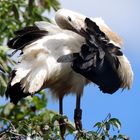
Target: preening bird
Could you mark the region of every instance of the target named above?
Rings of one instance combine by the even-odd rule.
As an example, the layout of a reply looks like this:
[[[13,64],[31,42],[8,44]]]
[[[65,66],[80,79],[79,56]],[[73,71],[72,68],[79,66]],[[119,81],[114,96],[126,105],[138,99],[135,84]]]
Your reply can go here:
[[[129,89],[132,82],[133,76],[131,68],[126,58],[123,54],[120,49],[121,49],[119,45],[114,44],[118,42],[112,42],[108,36],[103,32],[102,32],[97,24],[93,21],[86,17],[85,21],[85,25],[81,30],[82,34],[86,39],[85,43],[81,46],[81,48],[80,52],[78,52],[62,56],[58,59],[58,63],[59,62],[65,63],[72,62],[71,67],[72,65],[73,70],[87,78],[89,80],[98,85],[101,91],[105,93],[113,94],[115,92],[120,88],[126,88],[126,85]]]
[[[19,63],[17,63],[11,74],[9,82],[6,93],[6,96],[11,98],[10,99],[12,103],[17,104],[20,99],[29,95],[32,95],[42,89],[49,88],[52,93],[52,96],[59,99],[59,110],[60,114],[63,114],[62,101],[64,96],[70,93],[76,94],[76,106],[74,118],[77,129],[82,129],[81,122],[81,118],[80,99],[83,93],[84,86],[91,82],[97,84],[102,91],[106,93],[112,94],[120,88],[130,88],[133,80],[133,73],[130,64],[128,60],[121,51],[122,42],[119,36],[110,29],[101,18],[90,19],[85,16],[69,10],[61,9],[56,12],[55,19],[56,23],[37,22],[35,26],[31,27],[26,27],[19,31],[15,32],[16,37],[12,39],[8,42],[8,46],[12,49],[15,49],[16,51],[21,50],[22,52],[20,55]]]

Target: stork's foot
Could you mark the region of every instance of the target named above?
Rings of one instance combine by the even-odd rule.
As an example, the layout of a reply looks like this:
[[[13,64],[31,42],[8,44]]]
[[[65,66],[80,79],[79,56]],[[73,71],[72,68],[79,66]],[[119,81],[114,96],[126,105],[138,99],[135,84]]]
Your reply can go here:
[[[60,133],[62,140],[64,140],[64,136],[66,131],[66,126],[65,122],[63,118],[60,118],[59,120],[60,132]]]
[[[80,109],[75,109],[74,114],[74,118],[76,130],[81,131],[82,131],[82,124],[81,120],[82,116],[82,110]]]

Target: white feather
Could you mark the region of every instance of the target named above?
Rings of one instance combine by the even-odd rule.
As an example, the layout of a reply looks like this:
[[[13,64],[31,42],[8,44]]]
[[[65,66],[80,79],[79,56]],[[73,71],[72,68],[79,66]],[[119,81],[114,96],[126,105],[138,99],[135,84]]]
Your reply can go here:
[[[122,81],[122,85],[121,86],[123,89],[126,88],[130,89],[133,81],[133,73],[130,63],[125,55],[121,56],[118,56],[118,60],[119,58],[120,65],[118,69],[118,73],[120,77],[120,78]]]
[[[61,87],[63,82],[65,86],[71,88],[67,91],[72,92],[77,92],[79,88],[77,87],[81,87],[79,94],[84,85],[85,85],[86,81],[84,77],[79,75],[72,71],[70,64],[65,64],[57,63],[57,59],[61,56],[69,53],[76,52],[80,51],[81,44],[84,42],[84,38],[77,34],[71,31],[66,30],[62,31],[57,30],[57,33],[51,32],[51,34],[49,34],[25,47],[23,50],[23,55],[22,53],[20,64],[19,63],[15,69],[17,70],[16,75],[12,82],[12,85],[16,84],[17,82],[21,82],[21,85],[25,93],[29,93],[28,92],[32,94],[38,91],[44,87],[44,85],[52,90],[56,96],[61,95],[59,94],[64,94],[65,87]],[[80,77],[80,81],[77,86],[77,81],[78,79],[78,82]],[[65,76],[66,80],[63,80]],[[76,85],[73,87],[72,89],[72,85]],[[71,80],[71,82],[68,81]],[[23,67],[22,69],[20,68]],[[74,79],[76,78],[77,80]]]
[[[61,30],[63,29],[59,28],[58,27],[55,23],[51,23],[43,21],[38,21],[40,22],[35,22],[35,24],[39,29],[48,31],[48,34],[51,34],[58,33],[58,31],[63,31]]]
[[[81,44],[85,43],[85,39],[81,36],[74,32],[69,30],[64,30],[57,26],[57,25],[44,22],[37,22],[36,25],[41,29],[49,31],[44,37],[26,46],[23,50],[23,54],[21,57],[21,62],[16,67],[16,75],[11,84],[12,86],[20,81],[23,89],[25,93],[30,93],[32,94],[43,88],[50,88],[54,95],[58,97],[63,96],[71,92],[79,94],[82,94],[84,86],[88,83],[86,78],[74,72],[71,67],[70,63],[65,64],[57,63],[57,59],[61,56],[71,53],[78,52],[80,51]],[[119,75],[123,82],[122,84],[122,88],[128,87],[129,88],[133,80],[133,73],[130,65],[126,57],[122,56],[123,57],[118,57],[121,64],[118,71]],[[68,16],[71,16],[72,20],[73,27],[80,29],[85,26],[84,22],[85,16],[72,12],[63,10],[56,12],[56,21],[58,25],[62,23],[61,19],[66,22]],[[116,44],[121,45],[121,41],[120,41],[118,36],[114,33],[111,30],[104,22],[101,18],[92,19],[97,23],[100,29],[106,33],[112,42]],[[67,28],[70,29],[72,28]]]
[[[27,62],[29,61],[22,61],[22,63],[18,63],[20,64],[16,65],[15,69],[16,71],[16,75],[13,79],[11,83],[11,87],[12,86],[15,84],[20,82],[30,71],[32,66],[30,65],[32,64]]]

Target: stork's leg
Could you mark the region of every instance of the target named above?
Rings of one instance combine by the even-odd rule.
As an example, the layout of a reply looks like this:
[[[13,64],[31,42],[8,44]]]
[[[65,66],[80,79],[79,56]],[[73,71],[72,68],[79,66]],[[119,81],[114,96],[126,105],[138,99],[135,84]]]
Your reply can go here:
[[[81,131],[82,129],[82,124],[81,120],[82,116],[82,109],[80,109],[80,105],[81,95],[78,94],[76,97],[76,108],[74,112],[74,118],[76,129],[76,130]]]
[[[65,122],[63,118],[60,118],[59,120],[60,130],[60,134],[62,138],[62,140],[64,140],[64,136],[66,129]],[[60,98],[59,99],[59,114],[63,115],[63,97],[62,97]]]

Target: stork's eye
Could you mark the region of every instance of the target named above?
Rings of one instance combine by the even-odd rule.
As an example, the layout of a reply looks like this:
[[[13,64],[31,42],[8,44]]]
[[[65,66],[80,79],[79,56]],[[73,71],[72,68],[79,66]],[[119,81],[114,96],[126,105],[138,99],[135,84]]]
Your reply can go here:
[[[71,22],[72,21],[71,17],[68,16],[68,20]]]

